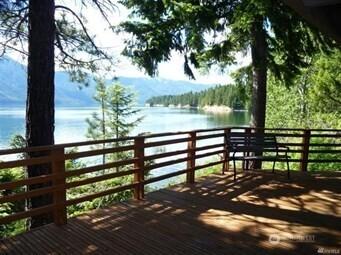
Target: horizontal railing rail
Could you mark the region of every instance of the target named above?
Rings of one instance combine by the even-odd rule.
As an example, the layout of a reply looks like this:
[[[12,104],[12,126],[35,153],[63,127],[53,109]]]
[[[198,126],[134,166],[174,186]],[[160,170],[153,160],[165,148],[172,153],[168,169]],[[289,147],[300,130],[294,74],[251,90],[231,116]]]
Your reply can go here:
[[[229,154],[226,150],[226,133],[233,132],[247,133],[254,132],[262,132],[275,135],[279,146],[288,146],[288,152],[291,157],[289,161],[292,166],[303,172],[308,171],[310,166],[329,163],[337,164],[336,170],[341,170],[341,130],[335,129],[300,129],[272,128],[227,127],[221,128],[151,134],[114,139],[91,141],[25,148],[0,150],[0,171],[10,171],[15,168],[25,172],[27,167],[42,166],[48,165],[49,171],[40,176],[29,177],[25,175],[20,179],[0,183],[0,204],[11,203],[18,201],[28,201],[33,198],[48,195],[53,197],[51,204],[33,208],[27,208],[23,211],[0,216],[0,224],[7,224],[14,221],[52,212],[55,223],[59,225],[65,224],[67,220],[67,207],[105,196],[129,190],[133,191],[133,197],[137,199],[143,199],[145,191],[145,186],[181,175],[186,175],[186,183],[194,183],[196,171],[217,165],[222,165],[222,174],[229,170]],[[91,193],[81,193],[76,198],[72,192],[87,185],[96,185],[101,188],[101,182],[113,180],[114,186],[109,186],[106,190],[96,189]],[[69,161],[77,161],[80,163],[70,167]],[[124,181],[115,184],[114,180],[125,177]],[[30,154],[36,154],[41,156],[28,158]],[[269,149],[264,153],[277,151]],[[108,159],[103,160],[103,155],[107,155]],[[170,166],[174,167],[174,171],[170,171]]]

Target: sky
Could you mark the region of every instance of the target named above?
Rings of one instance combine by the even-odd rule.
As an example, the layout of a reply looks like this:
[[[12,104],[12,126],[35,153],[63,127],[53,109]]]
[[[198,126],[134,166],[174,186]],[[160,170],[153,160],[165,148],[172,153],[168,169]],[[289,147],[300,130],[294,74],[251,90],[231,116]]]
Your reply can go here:
[[[83,11],[87,20],[89,29],[92,34],[96,34],[96,42],[100,44],[101,46],[106,48],[110,47],[119,58],[119,62],[116,67],[116,72],[117,76],[142,77],[148,77],[143,70],[140,70],[131,63],[129,59],[123,56],[120,56],[120,54],[124,47],[124,38],[127,38],[128,34],[115,34],[110,31],[107,24],[104,19],[100,17],[98,11],[92,8],[88,8]],[[174,80],[190,80],[183,72],[183,58],[179,53],[174,52],[170,61],[159,64],[158,77],[159,78]],[[198,70],[194,70],[196,80],[191,82],[217,84],[227,84],[233,81],[232,80],[228,73],[223,74],[220,70],[212,70],[207,74],[201,74]],[[111,21],[113,25],[117,25],[121,22],[127,19],[129,12],[123,6],[119,6],[118,10],[114,13],[115,19]],[[236,57],[238,65],[244,65],[250,62],[250,56],[237,55]],[[237,67],[235,66],[230,68],[234,71]]]
[[[78,13],[81,11],[87,21],[86,24],[90,34],[95,36],[95,42],[100,46],[111,50],[116,57],[118,62],[114,69],[115,69],[115,76],[142,77],[149,77],[143,70],[139,70],[136,66],[134,66],[128,58],[121,55],[121,53],[124,47],[124,39],[129,38],[129,34],[116,34],[112,32],[107,23],[101,16],[98,10],[90,6],[86,8],[77,5],[77,0],[73,1],[67,0],[56,0],[56,5],[61,4],[69,7]],[[197,80],[191,80],[183,73],[183,56],[173,51],[170,61],[162,63],[159,66],[157,78],[173,80],[182,80],[191,81],[195,83],[220,84],[228,84],[233,81],[228,72],[223,73],[217,68],[207,73],[203,74],[193,68],[193,72]],[[112,14],[110,21],[112,25],[117,25],[128,18],[129,11],[124,6],[118,6],[117,10]],[[230,72],[237,69],[240,66],[248,64],[251,60],[250,56],[245,56],[237,54],[236,59],[237,65],[229,67]],[[26,60],[21,59],[17,53],[13,53],[9,56],[26,65]],[[55,70],[59,70],[57,66]]]

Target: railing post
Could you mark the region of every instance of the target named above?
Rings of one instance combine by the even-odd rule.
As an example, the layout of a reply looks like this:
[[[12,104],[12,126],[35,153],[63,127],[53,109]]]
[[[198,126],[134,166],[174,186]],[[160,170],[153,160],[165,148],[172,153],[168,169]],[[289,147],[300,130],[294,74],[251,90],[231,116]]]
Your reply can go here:
[[[310,137],[311,131],[309,130],[305,130],[304,133],[302,140],[302,149],[300,165],[300,171],[306,172],[307,171],[308,159],[309,155],[309,151]]]
[[[245,139],[247,139],[247,143],[249,146],[249,140],[248,140],[252,131],[251,128],[247,127],[246,129],[245,127]],[[244,170],[246,170],[244,169],[249,170],[249,160],[243,160],[242,163],[242,169]],[[243,152],[243,156],[246,157],[244,156],[248,156],[249,152]],[[253,164],[255,167],[256,163],[256,162],[254,162]]]
[[[134,156],[137,160],[134,165],[134,167],[136,171],[134,175],[134,182],[138,184],[137,185],[134,190],[134,199],[136,199],[140,200],[144,198],[144,183],[143,185],[144,179],[144,174],[145,176],[144,169],[144,146],[145,140],[144,142],[144,137],[140,136],[134,139]]]
[[[65,183],[66,185],[65,169],[64,148],[57,147],[51,150],[51,154],[52,160],[52,173],[55,177],[53,179],[53,186],[59,186],[60,188],[53,192],[53,196],[54,206],[53,215],[54,223],[57,225],[65,225],[67,222],[66,198],[66,188]]]
[[[229,128],[224,130],[224,146],[223,159],[224,161],[222,170],[222,174],[223,174],[229,170],[229,152],[227,150],[227,143],[228,145],[227,137],[229,133],[230,135],[231,129]]]
[[[195,152],[196,146],[196,132],[190,132],[189,135],[190,140],[188,142],[188,150],[187,157],[189,158],[187,162],[187,171],[186,180],[188,184],[193,184],[195,181],[195,162],[196,150]]]

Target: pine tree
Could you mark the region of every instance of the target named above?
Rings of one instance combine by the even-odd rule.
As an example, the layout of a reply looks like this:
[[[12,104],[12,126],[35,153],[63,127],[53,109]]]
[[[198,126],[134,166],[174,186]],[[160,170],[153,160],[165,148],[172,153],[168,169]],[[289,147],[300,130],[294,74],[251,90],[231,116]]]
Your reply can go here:
[[[179,52],[184,58],[184,72],[191,78],[195,78],[191,68],[209,68],[214,65],[224,68],[234,63],[237,52],[246,54],[251,53],[252,61],[251,68],[246,68],[253,74],[248,76],[252,79],[252,125],[258,127],[264,127],[265,123],[266,89],[268,71],[290,84],[293,78],[306,63],[304,56],[310,55],[321,49],[328,50],[328,46],[333,45],[332,41],[327,38],[306,23],[281,1],[271,0],[227,0],[217,1],[173,0],[167,1],[161,0],[122,0],[123,4],[132,11],[132,20],[121,24],[122,30],[134,34],[128,42],[123,53],[132,59],[139,67],[144,68],[149,75],[156,75],[159,63],[170,59],[173,51]]]
[[[136,95],[129,89],[124,87],[118,83],[113,86],[109,87],[107,92],[108,96],[106,102],[108,106],[107,113],[108,117],[108,125],[109,129],[108,134],[111,137],[118,138],[127,136],[133,128],[137,126],[138,123],[140,123],[143,117],[140,117],[136,119],[130,120],[129,119],[141,111],[133,108],[136,103]]]
[[[95,7],[103,18],[109,22],[108,15],[114,11],[116,1],[110,0],[81,0],[76,2],[83,8],[74,8],[74,4],[68,5],[71,1],[63,1],[59,4],[55,4],[55,0],[0,0],[0,58],[11,52],[18,54],[27,59],[27,90],[26,113],[26,146],[54,145],[54,135],[55,117],[54,110],[55,88],[54,78],[55,64],[70,73],[71,78],[87,83],[87,70],[94,72],[103,66],[112,66],[112,56],[97,46],[93,36],[89,34],[83,12],[89,4]],[[53,203],[52,194],[32,197],[28,201],[28,208],[37,208]],[[34,177],[51,173],[51,168],[47,165],[33,165],[27,167],[27,177]],[[32,216],[29,225],[31,229],[52,222],[52,213]],[[28,185],[29,191],[51,185],[50,183]],[[45,156],[47,152],[28,152],[28,158]]]
[[[106,86],[103,79],[96,79],[97,84],[96,87],[96,92],[94,99],[100,104],[100,115],[96,112],[93,113],[91,118],[86,120],[88,124],[87,138],[88,137],[95,140],[101,140],[125,137],[129,135],[133,128],[137,126],[141,122],[143,117],[133,118],[141,111],[134,108],[136,101],[136,95],[129,89],[124,87],[118,83],[108,86]],[[111,155],[111,159],[116,160],[122,159],[127,157],[126,153],[115,153],[115,155]],[[117,147],[124,144],[124,142],[117,142],[113,145]],[[102,160],[104,165],[106,158],[104,155]],[[105,148],[105,144],[103,144],[101,148]]]
[[[106,135],[106,129],[105,114],[107,105],[105,104],[106,92],[106,88],[104,79],[99,78],[95,78],[96,86],[96,93],[95,91],[94,99],[99,103],[100,109],[100,115],[96,112],[92,113],[92,119],[87,119],[86,121],[88,125],[87,134],[88,138],[104,140],[107,138]],[[103,158],[102,163],[105,164],[105,161],[106,157],[103,153]],[[105,146],[105,143],[103,143],[102,147],[104,150]]]

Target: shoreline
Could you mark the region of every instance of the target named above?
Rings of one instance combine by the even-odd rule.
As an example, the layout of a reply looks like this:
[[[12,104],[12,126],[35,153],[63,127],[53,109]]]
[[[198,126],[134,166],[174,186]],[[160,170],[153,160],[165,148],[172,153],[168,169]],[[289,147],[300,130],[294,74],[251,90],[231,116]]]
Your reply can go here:
[[[221,114],[225,114],[236,111],[241,112],[248,111],[244,109],[234,109],[227,106],[221,105],[213,105],[211,106],[207,105],[202,107],[198,106],[182,105],[170,105],[166,106],[161,104],[157,104],[152,106],[148,105],[145,106],[149,107],[165,107],[169,108],[188,109],[195,109],[204,111],[206,113]]]
[[[225,114],[229,113],[233,111],[233,109],[227,106],[223,106],[213,105],[214,106],[209,106],[199,107],[199,109],[200,109],[207,113],[221,114]]]

